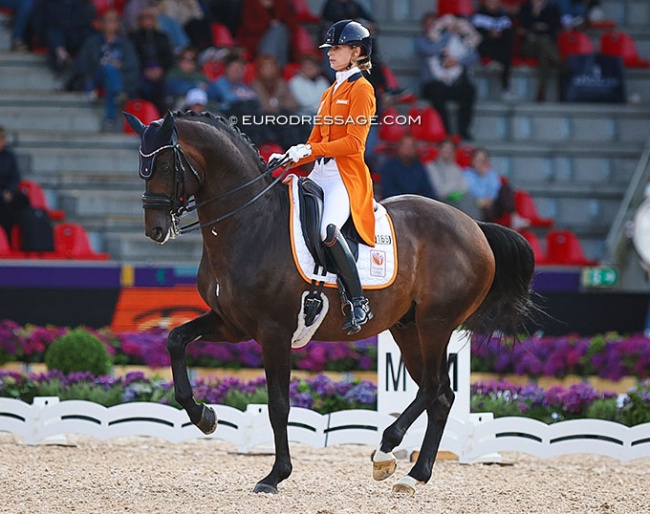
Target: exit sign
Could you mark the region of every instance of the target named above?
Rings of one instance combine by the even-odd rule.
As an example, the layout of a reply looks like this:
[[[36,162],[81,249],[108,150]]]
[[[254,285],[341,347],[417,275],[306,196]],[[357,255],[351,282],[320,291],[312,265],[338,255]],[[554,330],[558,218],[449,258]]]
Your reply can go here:
[[[619,275],[617,269],[612,267],[591,267],[589,268],[584,268],[582,272],[582,285],[586,287],[609,287],[614,286],[618,283]]]

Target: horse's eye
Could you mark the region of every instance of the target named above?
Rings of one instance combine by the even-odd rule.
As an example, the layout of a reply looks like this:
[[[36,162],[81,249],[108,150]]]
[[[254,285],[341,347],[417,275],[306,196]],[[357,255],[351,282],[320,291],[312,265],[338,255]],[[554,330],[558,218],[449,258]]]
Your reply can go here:
[[[169,174],[171,170],[171,166],[168,164],[163,164],[161,167],[161,172],[165,174]]]

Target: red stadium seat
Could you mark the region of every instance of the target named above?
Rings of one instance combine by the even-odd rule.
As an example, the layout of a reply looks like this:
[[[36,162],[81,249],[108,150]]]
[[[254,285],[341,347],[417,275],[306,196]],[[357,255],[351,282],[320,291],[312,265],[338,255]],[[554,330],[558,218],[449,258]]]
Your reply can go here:
[[[472,158],[475,151],[475,147],[471,146],[459,146],[456,150],[456,154],[455,158],[456,162],[460,167],[465,168],[470,167],[472,163]]]
[[[154,104],[146,100],[140,99],[133,99],[128,101],[124,108],[125,112],[135,115],[146,125],[150,124],[151,122],[161,118],[161,116],[158,110]],[[135,131],[130,126],[126,120],[123,121],[123,132],[130,134],[135,134]]]
[[[382,116],[382,119],[379,128],[379,138],[386,142],[398,142],[406,134],[406,130],[404,126],[396,123],[394,121],[399,114],[397,110],[391,107],[385,110]]]
[[[418,153],[422,162],[426,164],[427,163],[432,161],[436,159],[439,153],[438,147],[434,146],[427,146],[429,145],[418,148]]]
[[[594,46],[588,35],[584,32],[575,30],[561,32],[558,38],[558,48],[562,59],[565,60],[571,55],[582,55],[595,53]]]
[[[472,0],[438,0],[438,5],[437,12],[439,17],[446,14],[452,14],[460,16],[469,16],[475,12],[475,8]]]
[[[211,24],[212,41],[215,47],[225,47],[230,48],[235,46],[235,41],[229,29],[224,25],[216,22]]]
[[[248,62],[245,66],[244,72],[243,79],[242,79],[245,84],[249,84],[256,79],[256,66],[254,62]]]
[[[299,62],[288,62],[283,69],[283,76],[285,80],[289,80],[299,72],[301,65]]]
[[[318,50],[311,36],[305,27],[299,25],[295,29],[292,36],[293,49],[295,57],[306,54],[315,54]]]
[[[446,131],[440,115],[431,107],[420,108],[412,107],[408,113],[410,118],[420,117],[420,123],[411,123],[409,126],[411,134],[418,140],[427,142],[436,143],[447,137]]]
[[[518,231],[527,241],[530,245],[533,251],[536,264],[545,264],[547,260],[544,250],[538,236],[533,232],[525,229]]]
[[[124,9],[126,0],[91,0],[94,5],[97,16],[101,16],[107,11],[112,9],[117,11],[121,16],[124,12]]]
[[[275,143],[271,142],[267,142],[259,145],[258,149],[263,159],[268,163],[271,154],[278,153],[282,154],[285,150],[279,145]]]
[[[650,61],[646,59],[642,59],[638,54],[636,45],[632,37],[628,34],[622,31],[612,31],[602,34],[600,42],[600,50],[603,55],[622,57],[623,62],[626,67],[641,68],[645,68],[650,67]]]
[[[87,232],[81,225],[73,223],[61,223],[55,226],[54,234],[55,238],[55,251],[60,257],[65,259],[86,260],[109,260],[109,255],[105,253],[97,253],[92,249]]]
[[[515,192],[515,210],[520,216],[530,221],[531,226],[536,227],[550,227],[554,225],[554,220],[550,218],[542,218],[539,214],[533,198],[528,192],[520,189]]]
[[[65,219],[65,213],[61,210],[54,210],[49,207],[44,191],[38,183],[27,180],[21,180],[19,184],[19,189],[28,199],[31,206],[36,209],[41,209],[47,212],[50,218],[56,221]]]
[[[579,240],[575,233],[569,230],[552,230],[547,233],[547,264],[588,266],[597,264],[597,261],[586,258]]]
[[[299,23],[317,23],[321,20],[320,16],[313,14],[310,9],[307,0],[293,0],[293,7]]]
[[[201,70],[207,79],[211,82],[215,80],[222,75],[224,70],[224,66],[223,61],[217,60],[207,60],[202,66]]]
[[[24,253],[13,249],[9,243],[9,239],[3,228],[0,228],[0,259],[21,259],[25,257]]]

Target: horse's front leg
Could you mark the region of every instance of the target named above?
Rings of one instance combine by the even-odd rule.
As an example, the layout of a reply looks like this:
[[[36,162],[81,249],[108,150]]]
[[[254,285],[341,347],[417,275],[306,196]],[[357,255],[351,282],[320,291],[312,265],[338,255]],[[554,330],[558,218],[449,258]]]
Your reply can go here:
[[[208,338],[216,341],[224,339],[219,330],[221,321],[216,313],[210,311],[172,330],[167,339],[167,349],[170,356],[175,396],[176,401],[186,410],[191,421],[205,434],[210,434],[216,430],[217,424],[217,417],[213,409],[203,404],[197,404],[194,398],[187,370],[185,351],[188,344],[202,337]]]
[[[269,338],[261,338],[261,343],[267,382],[269,416],[274,435],[275,451],[275,460],[271,472],[256,484],[253,492],[262,493],[277,493],[277,487],[278,483],[289,477],[292,471],[291,459],[289,450],[287,426],[290,407],[289,390],[291,367],[291,357],[290,336],[280,337],[276,336]]]

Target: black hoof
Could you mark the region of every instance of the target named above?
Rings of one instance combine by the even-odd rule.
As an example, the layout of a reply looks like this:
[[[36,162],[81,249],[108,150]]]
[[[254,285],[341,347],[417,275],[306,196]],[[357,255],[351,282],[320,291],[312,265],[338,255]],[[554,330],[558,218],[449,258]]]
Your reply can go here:
[[[202,405],[202,411],[201,418],[196,425],[203,433],[207,435],[212,434],[216,430],[218,421],[214,409],[205,405]]]
[[[277,488],[273,486],[266,484],[259,482],[261,483],[257,483],[253,491],[254,493],[258,493],[277,494],[278,492]]]

